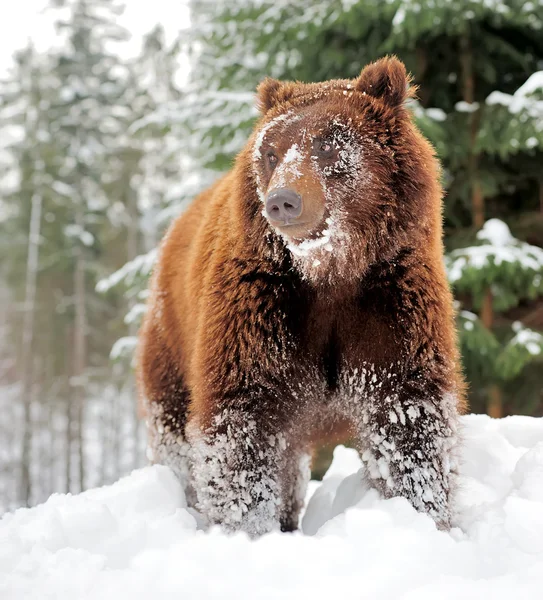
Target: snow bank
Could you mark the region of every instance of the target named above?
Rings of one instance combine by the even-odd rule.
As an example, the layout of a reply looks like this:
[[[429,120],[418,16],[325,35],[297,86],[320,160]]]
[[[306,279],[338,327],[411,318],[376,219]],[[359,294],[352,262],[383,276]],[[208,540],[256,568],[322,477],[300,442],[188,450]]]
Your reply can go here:
[[[463,417],[464,454],[458,501],[457,527],[449,533],[437,531],[431,519],[414,511],[404,499],[381,500],[374,490],[365,490],[356,471],[362,466],[354,450],[337,447],[333,463],[322,484],[311,483],[312,496],[303,521],[304,534],[269,534],[254,542],[241,534],[228,537],[217,529],[206,532],[198,529],[196,516],[187,511],[183,490],[167,467],[142,468],[113,485],[74,496],[53,495],[44,505],[7,515],[0,523],[0,597],[4,600],[29,598],[52,599],[203,599],[214,598],[239,600],[320,598],[421,599],[541,598],[543,587],[543,420],[517,416],[497,421],[484,416]]]

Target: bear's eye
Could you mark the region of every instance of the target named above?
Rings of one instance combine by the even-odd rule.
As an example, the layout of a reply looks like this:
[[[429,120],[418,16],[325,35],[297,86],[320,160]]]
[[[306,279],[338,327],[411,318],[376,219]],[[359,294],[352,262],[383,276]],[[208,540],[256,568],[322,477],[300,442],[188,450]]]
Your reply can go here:
[[[266,155],[268,163],[272,168],[275,167],[278,161],[278,159],[276,155],[273,152],[269,151]]]
[[[320,140],[316,139],[318,140],[314,140],[313,148],[315,155],[316,155],[322,158],[330,158],[334,156],[335,150],[331,142],[326,140]]]
[[[319,148],[319,151],[323,153],[327,153],[331,152],[332,148],[331,144],[327,142],[325,142],[321,144]]]

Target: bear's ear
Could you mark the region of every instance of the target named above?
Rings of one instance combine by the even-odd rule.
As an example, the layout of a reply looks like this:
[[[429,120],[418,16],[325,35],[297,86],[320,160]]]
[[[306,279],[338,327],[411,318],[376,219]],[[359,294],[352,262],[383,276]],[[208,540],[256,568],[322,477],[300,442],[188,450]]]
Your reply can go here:
[[[368,65],[362,71],[355,85],[356,89],[369,95],[376,98],[380,98],[387,105],[393,107],[400,106],[406,99],[412,95],[412,90],[409,89],[410,78],[408,76],[404,64],[395,57],[386,57]]]
[[[263,114],[278,104],[286,101],[293,95],[292,86],[289,82],[283,82],[270,78],[266,78],[258,85],[257,90],[256,104],[259,111]]]

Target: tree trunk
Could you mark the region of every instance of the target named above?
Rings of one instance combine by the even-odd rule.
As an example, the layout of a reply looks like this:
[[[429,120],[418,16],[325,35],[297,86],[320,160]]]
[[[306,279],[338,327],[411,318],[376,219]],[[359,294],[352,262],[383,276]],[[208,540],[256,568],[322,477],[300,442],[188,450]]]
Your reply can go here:
[[[55,429],[55,404],[53,399],[57,397],[58,393],[57,389],[58,385],[55,381],[53,359],[50,354],[44,359],[43,380],[43,387],[40,387],[40,391],[47,388],[48,401],[42,406],[44,417],[43,448],[42,454],[43,474],[45,497],[49,497],[56,490],[55,483],[55,441],[57,437]],[[48,335],[50,343],[54,343],[54,336]]]
[[[419,86],[423,83],[428,67],[428,58],[426,49],[419,46],[416,49],[416,82]],[[418,96],[423,107],[427,107],[430,95],[430,90],[428,86],[421,86],[418,91]]]
[[[34,334],[34,322],[37,279],[42,206],[42,196],[36,193],[32,196],[26,274],[23,323],[20,367],[21,371],[23,406],[23,430],[21,442],[21,464],[19,500],[22,505],[29,506],[32,491],[32,486],[30,468],[32,437],[31,399],[32,389],[32,346]]]
[[[495,384],[490,384],[487,389],[487,404],[486,409],[488,415],[494,418],[499,418],[503,417],[503,406],[502,393],[500,387]],[[485,327],[490,330],[492,329],[494,317],[493,314],[493,299],[491,290],[488,289],[485,294],[481,311],[481,319]]]
[[[138,255],[139,243],[139,212],[137,202],[137,196],[132,189],[128,186],[127,199],[127,209],[129,220],[127,227],[127,261],[133,260]],[[131,412],[133,432],[133,438],[132,469],[139,467],[139,450],[141,443],[140,434],[141,430],[139,421],[138,398],[136,397],[134,381],[132,375],[129,382],[125,386],[125,393],[133,394],[133,400],[131,404]],[[133,323],[129,323],[129,336],[137,336],[137,326]],[[136,303],[136,299],[131,297],[128,302],[129,310],[133,309]]]
[[[480,185],[478,174],[478,156],[475,148],[480,122],[480,117],[481,109],[478,108],[470,113],[470,121],[469,125],[470,129],[469,135],[470,143],[468,151],[468,160],[467,167],[471,190],[472,210],[472,221],[475,227],[479,229],[483,226],[485,220],[484,199]],[[463,100],[467,103],[472,105],[475,101],[475,77],[473,71],[473,58],[470,40],[468,36],[463,36],[460,40],[460,61],[462,80],[463,94]]]
[[[55,417],[56,413],[55,408],[56,405],[50,400],[47,407],[48,415],[48,429],[49,433],[48,446],[49,468],[48,489],[48,495],[52,494],[53,492],[57,490],[56,484],[57,480],[56,475],[56,467],[57,463],[56,458],[57,453],[56,450],[56,439],[57,439],[55,423]]]
[[[485,216],[484,199],[480,185],[476,175],[472,179],[472,207],[473,223],[476,228],[480,230],[483,226],[485,221]]]
[[[73,428],[72,424],[73,418],[73,400],[71,387],[68,384],[66,392],[65,401],[66,402],[65,409],[66,427],[65,431],[66,435],[65,446],[65,491],[69,494],[72,490],[72,450],[74,445],[73,440]],[[70,350],[72,346],[71,341],[74,333],[68,328],[65,341],[67,374],[70,368],[73,373],[73,366],[70,361],[74,359],[70,355]]]
[[[87,326],[85,294],[85,265],[82,242],[77,240],[75,250],[74,294],[75,305],[74,350],[74,372],[75,383],[74,392],[75,424],[76,430],[75,434],[78,454],[78,480],[80,490],[85,490],[84,438],[84,404],[86,385],[85,379],[87,355],[86,330]],[[84,228],[84,218],[82,201],[80,200],[76,207],[76,224],[81,233]]]
[[[0,435],[5,451],[5,460],[0,462],[0,510],[14,506],[20,492],[18,478],[20,474],[19,438],[20,428],[20,422],[17,402],[6,402],[0,421]],[[8,345],[9,335],[12,330],[12,325],[16,320],[18,309],[13,300],[7,286],[0,285],[0,385],[4,383],[11,387],[18,379],[18,375],[14,372],[18,365],[17,360]],[[3,268],[0,272],[0,282],[4,282]],[[18,482],[16,486],[12,485],[14,481]]]

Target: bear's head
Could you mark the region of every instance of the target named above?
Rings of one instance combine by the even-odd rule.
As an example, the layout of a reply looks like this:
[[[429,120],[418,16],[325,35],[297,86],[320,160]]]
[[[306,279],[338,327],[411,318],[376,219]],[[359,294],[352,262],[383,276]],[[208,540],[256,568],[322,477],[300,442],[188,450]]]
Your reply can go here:
[[[357,278],[376,260],[390,260],[403,245],[416,245],[436,227],[440,230],[440,190],[437,164],[431,147],[414,126],[405,102],[412,94],[404,65],[395,58],[385,58],[364,68],[357,79],[306,84],[265,79],[258,88],[258,103],[263,116],[248,147],[253,179],[261,211],[269,230],[279,236],[305,277],[314,280],[340,277]]]

